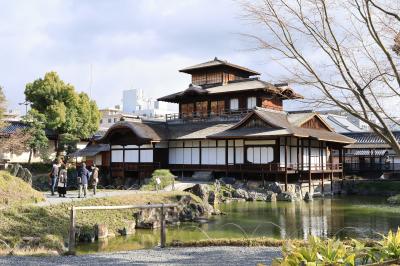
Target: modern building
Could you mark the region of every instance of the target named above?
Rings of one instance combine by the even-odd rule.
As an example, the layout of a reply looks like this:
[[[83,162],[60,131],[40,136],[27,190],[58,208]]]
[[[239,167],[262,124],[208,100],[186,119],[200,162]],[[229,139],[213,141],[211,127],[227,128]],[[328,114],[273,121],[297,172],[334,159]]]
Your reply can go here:
[[[139,182],[157,168],[168,168],[177,173],[193,174],[198,171],[210,171],[216,176],[227,176],[241,178],[258,178],[271,181],[294,182],[307,182],[311,185],[311,179],[323,180],[341,177],[343,173],[343,147],[355,141],[334,131],[320,114],[310,112],[288,113],[283,110],[283,101],[303,98],[286,84],[272,84],[259,79],[259,72],[215,58],[214,60],[182,69],[180,72],[191,75],[191,84],[184,90],[159,98],[159,101],[179,104],[179,113],[167,115],[165,121],[122,121],[112,125],[103,136],[92,144],[109,144],[108,160],[111,177],[115,180],[124,180],[129,179]]]
[[[139,89],[133,89],[129,90],[123,90],[123,100],[122,98],[123,105],[123,113],[128,114],[132,114],[140,116],[149,117],[164,117],[168,112],[168,107],[167,103],[160,102],[144,96],[143,90]]]
[[[116,123],[117,122],[126,120],[135,121],[135,120],[140,121],[138,115],[124,113],[118,108],[105,108],[99,110],[101,114],[101,117],[99,125],[99,130],[102,131],[106,130]]]

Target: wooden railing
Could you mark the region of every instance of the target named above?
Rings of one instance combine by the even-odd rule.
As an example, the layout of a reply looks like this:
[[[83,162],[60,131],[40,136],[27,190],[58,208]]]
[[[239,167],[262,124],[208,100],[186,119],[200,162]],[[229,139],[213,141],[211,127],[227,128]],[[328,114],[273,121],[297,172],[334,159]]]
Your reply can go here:
[[[247,171],[252,172],[265,172],[265,173],[269,172],[302,171],[309,171],[309,165],[295,164],[287,164],[287,169],[283,163],[270,163],[268,164],[235,164],[211,165],[189,164],[170,164],[170,168],[174,170],[183,170],[181,171],[190,170],[201,170],[224,171],[232,171],[243,172]],[[334,171],[340,171],[344,168],[342,163],[327,163],[324,165],[311,165],[311,171],[323,171],[327,172]]]
[[[237,110],[225,109],[221,110],[218,112],[210,112],[212,111],[204,112],[179,113],[167,114],[166,115],[166,121],[170,121],[179,120],[183,122],[188,121],[200,121],[216,119],[221,120],[237,120],[243,117],[247,114],[251,112],[253,109],[249,109],[246,108],[242,109],[235,109]]]
[[[166,228],[165,215],[165,208],[177,207],[179,204],[149,204],[145,205],[144,204],[140,205],[131,205],[109,206],[76,206],[78,207],[73,206],[70,211],[69,239],[68,247],[68,251],[71,255],[75,253],[76,233],[76,226],[77,210],[112,210],[135,209],[152,209],[150,208],[160,209],[161,215],[160,214],[161,236],[161,241],[160,245],[163,249],[166,244],[166,231],[165,226]]]

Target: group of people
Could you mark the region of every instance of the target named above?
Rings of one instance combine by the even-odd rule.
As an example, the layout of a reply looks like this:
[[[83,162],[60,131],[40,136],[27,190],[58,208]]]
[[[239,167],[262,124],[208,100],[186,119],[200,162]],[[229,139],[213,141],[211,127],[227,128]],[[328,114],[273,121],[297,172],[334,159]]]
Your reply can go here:
[[[65,197],[67,191],[68,171],[69,165],[68,163],[64,163],[60,160],[58,160],[53,163],[51,171],[49,174],[50,180],[51,191],[51,195],[55,195],[56,187],[59,197]],[[97,186],[99,182],[99,168],[94,165],[90,167],[91,171],[88,170],[85,163],[82,163],[80,168],[77,169],[77,173],[76,177],[79,188],[78,198],[80,198],[83,193],[83,197],[87,196],[88,187],[89,181],[93,187],[93,192],[95,196],[97,191]]]

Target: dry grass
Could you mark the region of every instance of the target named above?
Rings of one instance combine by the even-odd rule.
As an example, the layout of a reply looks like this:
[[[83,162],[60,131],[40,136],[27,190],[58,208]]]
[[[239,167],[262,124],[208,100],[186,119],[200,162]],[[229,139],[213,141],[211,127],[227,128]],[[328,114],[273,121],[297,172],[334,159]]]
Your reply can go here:
[[[31,188],[32,187],[21,179],[12,175],[5,171],[0,171],[0,208],[9,206],[26,204],[31,203],[36,203],[44,200],[43,194],[39,192]]]
[[[170,203],[177,202],[179,196],[190,194],[183,192],[164,192],[162,193],[144,193],[103,198],[95,198],[79,201],[43,207],[35,206],[18,206],[0,210],[0,241],[4,241],[12,248],[20,246],[22,242],[22,237],[42,237],[48,235],[53,236],[53,240],[49,241],[45,240],[41,242],[40,247],[54,250],[58,250],[60,246],[64,246],[64,242],[67,238],[68,234],[70,209],[72,206],[105,205],[125,205],[136,204],[159,203]],[[134,210],[111,210],[109,211],[99,210],[93,211],[77,211],[77,226],[90,227],[98,223],[106,224],[110,231],[116,232],[125,226],[127,222],[132,221]],[[197,201],[201,200],[192,195]]]
[[[257,246],[280,247],[284,245],[287,240],[278,239],[263,237],[259,237],[257,238],[252,238],[230,239],[210,239],[194,241],[188,241],[182,242],[176,241],[170,244],[170,246],[177,247],[195,247],[218,246],[248,246],[246,247]],[[301,245],[304,244],[304,240],[290,240],[290,241]]]

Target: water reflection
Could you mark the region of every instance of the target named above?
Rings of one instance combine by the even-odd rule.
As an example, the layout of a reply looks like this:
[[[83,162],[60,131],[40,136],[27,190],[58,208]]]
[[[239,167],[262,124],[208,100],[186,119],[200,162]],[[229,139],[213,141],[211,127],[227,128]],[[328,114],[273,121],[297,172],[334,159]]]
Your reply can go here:
[[[400,224],[400,208],[387,206],[384,198],[358,197],[353,197],[317,199],[308,203],[302,201],[296,202],[275,202],[271,203],[261,202],[239,202],[222,205],[222,210],[228,215],[212,217],[207,224],[184,223],[178,226],[167,229],[167,241],[180,241],[197,240],[211,238],[240,238],[262,236],[285,239],[290,238],[299,238],[306,239],[309,234],[324,237],[336,236],[342,238],[348,237],[359,238],[378,238],[377,232],[384,233],[391,229],[396,229]],[[153,247],[159,244],[159,230],[137,230],[135,235],[127,237],[116,237],[103,242],[79,245],[78,249],[80,253],[140,249]]]

